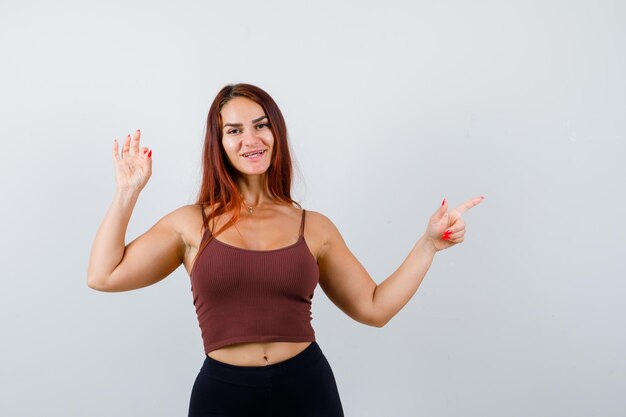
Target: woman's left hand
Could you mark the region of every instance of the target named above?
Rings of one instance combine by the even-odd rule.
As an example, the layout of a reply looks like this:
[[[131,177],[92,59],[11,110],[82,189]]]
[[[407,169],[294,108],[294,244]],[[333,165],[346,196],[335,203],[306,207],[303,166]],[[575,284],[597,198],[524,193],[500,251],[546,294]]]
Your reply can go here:
[[[444,198],[442,205],[430,218],[424,237],[428,239],[436,251],[441,251],[462,242],[465,234],[465,223],[461,218],[462,214],[482,201],[485,197],[481,196],[471,199],[452,209],[448,213],[448,207],[447,202]]]

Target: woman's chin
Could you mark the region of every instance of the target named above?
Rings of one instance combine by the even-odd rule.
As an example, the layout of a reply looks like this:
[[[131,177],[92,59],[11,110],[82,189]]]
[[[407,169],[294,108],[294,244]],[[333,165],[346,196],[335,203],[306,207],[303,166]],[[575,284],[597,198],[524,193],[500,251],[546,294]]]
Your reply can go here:
[[[242,175],[262,175],[266,173],[267,171],[267,167],[264,169],[260,168],[252,169],[249,168],[245,169],[238,169],[239,173]]]

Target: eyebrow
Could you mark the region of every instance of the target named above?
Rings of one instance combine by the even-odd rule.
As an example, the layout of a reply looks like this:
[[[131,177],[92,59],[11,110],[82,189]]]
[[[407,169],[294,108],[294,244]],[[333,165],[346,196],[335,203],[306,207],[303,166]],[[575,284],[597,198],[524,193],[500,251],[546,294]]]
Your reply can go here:
[[[223,125],[223,129],[224,128],[228,126],[238,127],[242,127],[242,124],[240,123],[227,123]],[[252,123],[255,123],[265,118],[268,118],[265,115],[253,120],[252,119]]]

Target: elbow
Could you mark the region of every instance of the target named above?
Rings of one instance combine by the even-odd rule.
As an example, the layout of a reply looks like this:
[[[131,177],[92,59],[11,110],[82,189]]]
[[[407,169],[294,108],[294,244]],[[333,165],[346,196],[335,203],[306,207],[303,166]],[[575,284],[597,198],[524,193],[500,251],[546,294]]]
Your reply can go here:
[[[87,280],[87,286],[92,289],[94,290],[106,292],[106,288],[103,280],[98,280],[88,277]]]
[[[380,320],[373,322],[373,324],[372,324],[374,327],[381,328],[385,326],[386,325],[388,321],[386,320]]]
[[[369,322],[371,326],[375,327],[380,328],[384,327],[390,319],[390,317],[385,316],[384,312],[380,309],[377,309],[375,302],[375,293],[378,286],[376,286],[373,291],[370,304],[370,312],[369,317],[371,318]]]
[[[351,316],[354,320],[360,323],[368,326],[375,327],[379,328],[384,326],[386,323],[386,321],[384,321],[380,318],[376,316],[367,314],[369,315],[355,316]]]
[[[367,321],[367,324],[373,327],[381,328],[385,326],[389,320],[379,315],[373,315],[371,319]]]
[[[88,288],[95,290],[100,290],[100,287],[95,283],[89,280],[87,280],[87,284]]]

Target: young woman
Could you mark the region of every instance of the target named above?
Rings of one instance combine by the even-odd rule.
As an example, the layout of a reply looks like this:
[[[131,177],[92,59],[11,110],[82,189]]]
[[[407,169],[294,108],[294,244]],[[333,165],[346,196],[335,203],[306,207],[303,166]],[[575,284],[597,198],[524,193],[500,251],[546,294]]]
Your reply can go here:
[[[205,350],[205,359],[193,386],[188,416],[303,416],[338,417],[344,415],[334,375],[316,339],[311,323],[311,306],[314,290],[318,283],[329,299],[355,321],[381,328],[410,300],[422,281],[436,253],[464,241],[465,224],[460,215],[483,200],[476,197],[449,211],[445,199],[430,219],[424,233],[417,241],[406,259],[394,273],[378,285],[351,252],[334,224],[321,213],[304,209],[291,198],[292,166],[285,122],[277,104],[264,90],[249,84],[226,85],[217,95],[209,111],[203,153],[203,179],[196,204],[183,206],[166,215],[145,233],[125,246],[125,232],[137,198],[151,176],[152,151],[140,146],[140,131],[127,136],[120,156],[116,140],[113,147],[117,187],[114,200],[97,232],[91,251],[88,270],[88,286],[99,291],[116,292],[142,288],[162,280],[183,264],[191,277],[191,288]]]

